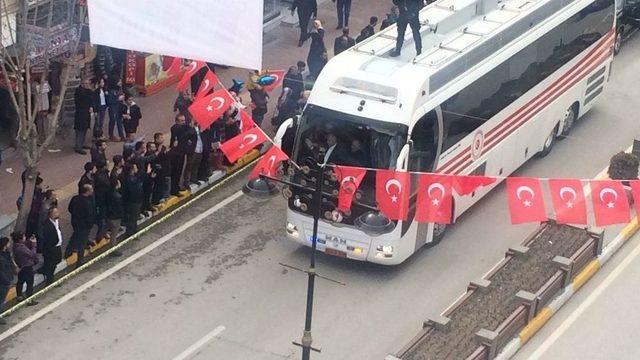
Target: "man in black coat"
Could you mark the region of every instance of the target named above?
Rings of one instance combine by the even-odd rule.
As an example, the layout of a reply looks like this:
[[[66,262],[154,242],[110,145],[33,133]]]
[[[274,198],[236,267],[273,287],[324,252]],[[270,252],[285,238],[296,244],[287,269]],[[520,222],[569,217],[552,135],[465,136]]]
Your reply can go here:
[[[74,152],[84,155],[87,153],[84,149],[89,149],[89,147],[85,145],[86,132],[91,126],[91,116],[94,110],[93,107],[95,103],[95,96],[92,88],[92,84],[90,80],[86,79],[82,81],[82,85],[77,88],[74,95],[75,105],[75,110],[74,127],[76,134]]]
[[[110,175],[105,161],[99,161],[96,166],[97,170],[94,176],[94,193],[96,208],[96,225],[97,223],[96,242],[102,239],[104,235],[104,230],[107,202],[107,196],[110,189]]]
[[[140,170],[136,164],[132,164],[126,177],[124,191],[123,201],[125,205],[126,220],[125,223],[127,235],[131,235],[137,232],[137,222],[140,215],[142,205],[144,198],[144,190],[143,188],[146,174],[143,172],[146,170]]]
[[[304,89],[304,81],[303,76],[299,70],[298,66],[291,66],[285,76],[283,80],[282,88],[290,88],[292,92],[292,97],[297,101],[301,96]]]
[[[308,30],[309,22],[312,16],[317,18],[317,4],[316,0],[294,0],[291,8],[290,8],[292,16],[297,8],[300,30],[300,34],[298,46],[301,47],[304,42],[309,37],[307,36]]]
[[[80,194],[84,185],[88,184],[93,186],[94,184],[94,175],[96,171],[96,169],[95,164],[91,162],[87,162],[84,166],[84,173],[80,179],[78,183],[78,194]]]
[[[124,210],[123,199],[121,191],[121,181],[114,177],[111,182],[111,189],[108,195],[107,200],[106,226],[112,246],[117,245],[118,235],[124,214]],[[119,251],[115,251],[110,254],[115,257],[122,255]]]
[[[48,218],[43,222],[42,241],[42,251],[44,262],[42,269],[42,272],[45,277],[47,284],[51,284],[54,279],[54,275],[57,264],[62,261],[62,252],[61,248],[63,240],[63,237],[59,222],[59,217],[60,213],[58,208],[53,207],[48,210]]]
[[[348,27],[350,12],[351,4],[351,0],[331,0],[336,3],[338,19],[338,25],[336,29],[341,29],[344,25],[344,27]]]
[[[355,45],[355,40],[349,36],[349,28],[345,26],[342,30],[342,35],[336,38],[334,42],[334,56],[337,55],[351,47]]]
[[[71,215],[71,222],[73,229],[73,233],[72,238],[65,251],[65,256],[69,257],[74,250],[77,252],[78,258],[76,267],[82,266],[84,255],[84,251],[88,244],[89,240],[89,236],[96,219],[96,208],[93,193],[93,186],[89,184],[84,184],[79,195],[75,195],[69,203],[68,210]]]
[[[396,49],[389,55],[392,57],[400,56],[404,40],[407,24],[411,27],[417,55],[420,55],[422,50],[422,44],[420,32],[419,11],[424,5],[424,0],[393,0],[393,3],[398,7],[399,13],[397,24],[398,33],[397,34]]]
[[[375,33],[375,26],[377,25],[378,19],[375,15],[370,18],[369,24],[362,29],[359,36],[356,38],[356,42],[359,43],[374,35]]]
[[[175,115],[175,123],[171,128],[170,147],[169,156],[171,163],[171,195],[177,195],[182,188],[181,180],[185,161],[185,157],[190,147],[186,134],[188,127],[186,123],[186,117],[182,114]]]

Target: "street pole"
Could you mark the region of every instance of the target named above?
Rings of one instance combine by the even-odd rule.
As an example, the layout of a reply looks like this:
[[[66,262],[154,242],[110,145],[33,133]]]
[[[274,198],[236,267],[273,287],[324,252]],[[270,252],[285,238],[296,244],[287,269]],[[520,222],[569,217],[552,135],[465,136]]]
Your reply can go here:
[[[316,249],[318,230],[319,219],[321,215],[322,197],[322,187],[324,180],[324,164],[320,165],[318,164],[316,169],[319,173],[316,178],[315,189],[313,197],[313,224],[312,243],[310,257],[310,265],[307,272],[308,274],[307,300],[306,311],[305,326],[301,343],[303,351],[302,354],[302,360],[309,360],[312,347],[312,337],[311,332],[315,278],[316,274],[315,267]]]

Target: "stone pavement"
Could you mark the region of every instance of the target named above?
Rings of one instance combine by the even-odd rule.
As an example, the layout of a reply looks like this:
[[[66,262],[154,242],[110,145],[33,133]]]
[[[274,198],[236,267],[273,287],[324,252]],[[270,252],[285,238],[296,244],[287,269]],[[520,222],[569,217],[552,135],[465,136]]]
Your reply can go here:
[[[72,151],[73,130],[68,129],[65,138],[61,138],[50,148],[60,151],[44,153],[39,169],[47,187],[58,190],[62,209],[66,209],[67,201],[77,190],[76,184],[83,172],[82,165],[90,160],[90,156],[78,155]],[[263,59],[264,69],[286,69],[300,60],[306,61],[310,40],[301,47],[297,47],[298,29],[283,24],[264,34],[263,45]],[[144,136],[151,141],[155,132],[167,132],[173,121],[173,104],[176,94],[174,85],[150,97],[135,99],[142,109],[143,117],[137,136]],[[3,163],[0,172],[0,216],[14,217],[17,211],[15,203],[21,189],[20,175],[23,169],[19,154],[11,149],[3,153]],[[368,22],[370,16],[377,16],[382,20],[391,5],[391,0],[385,1],[353,0],[350,22],[351,34],[356,38],[360,31]],[[331,58],[333,49],[333,41],[340,31],[335,29],[337,21],[334,3],[329,1],[319,1],[319,19],[323,21],[326,32],[325,43]],[[232,78],[246,80],[249,70],[236,68],[218,69],[217,74],[225,86],[230,86]],[[267,132],[274,133],[269,121],[279,93],[279,89],[272,93],[269,110],[264,122]],[[109,158],[116,154],[121,153],[122,143],[110,143],[107,152]],[[7,168],[12,169],[13,173],[8,173]]]

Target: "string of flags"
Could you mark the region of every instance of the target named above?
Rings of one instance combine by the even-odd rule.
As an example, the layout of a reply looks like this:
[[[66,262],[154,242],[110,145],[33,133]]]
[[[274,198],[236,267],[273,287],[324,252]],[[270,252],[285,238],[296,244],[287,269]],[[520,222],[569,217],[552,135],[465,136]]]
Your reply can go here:
[[[542,184],[547,183],[551,200],[551,207],[557,223],[583,225],[588,225],[588,202],[583,183],[588,183],[596,227],[627,223],[631,220],[630,202],[627,193],[631,193],[635,203],[640,204],[640,180],[625,181],[613,180],[586,180],[565,178],[553,179],[522,177],[469,176],[411,172],[332,165],[339,184],[337,210],[343,212],[350,211],[354,196],[368,171],[375,171],[375,200],[379,211],[392,220],[407,220],[410,206],[415,201],[415,221],[420,222],[447,224],[453,223],[453,212],[454,192],[459,197],[468,196],[483,187],[492,185],[499,180],[506,180],[507,201],[512,224],[517,224],[546,221],[549,217]],[[220,83],[216,75],[208,70],[189,110],[201,130],[205,130],[221,117],[236,101],[224,87],[214,90]],[[260,145],[272,141],[255,123],[245,111],[241,110],[240,134],[222,143],[220,149],[232,163]],[[275,177],[282,162],[291,160],[279,147],[272,146],[258,162],[248,178],[254,179],[262,175]],[[192,76],[206,66],[204,62],[192,61],[177,86],[178,90],[185,90]],[[284,70],[273,71],[274,82],[262,88],[270,92],[281,85],[284,76]],[[418,176],[417,189],[412,191],[412,176]]]

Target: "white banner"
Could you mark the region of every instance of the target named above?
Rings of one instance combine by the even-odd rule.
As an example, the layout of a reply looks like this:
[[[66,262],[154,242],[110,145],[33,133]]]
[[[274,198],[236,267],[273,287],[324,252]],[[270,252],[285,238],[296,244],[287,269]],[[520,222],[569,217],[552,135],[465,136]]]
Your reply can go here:
[[[92,44],[100,44],[125,49],[186,58],[251,69],[261,69],[262,57],[263,0],[89,0],[88,5],[91,40]]]

